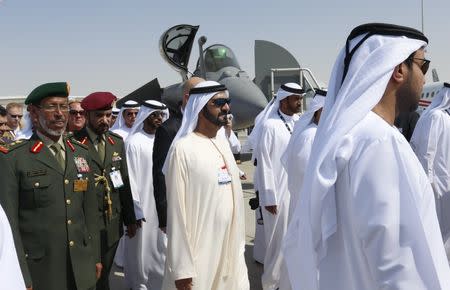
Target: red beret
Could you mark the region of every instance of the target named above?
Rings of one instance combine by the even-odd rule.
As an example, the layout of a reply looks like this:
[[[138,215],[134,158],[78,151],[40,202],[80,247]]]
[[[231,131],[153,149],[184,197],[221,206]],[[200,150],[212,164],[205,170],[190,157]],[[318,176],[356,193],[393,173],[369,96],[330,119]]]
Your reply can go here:
[[[117,98],[116,96],[109,92],[96,92],[90,94],[84,98],[81,102],[81,106],[84,110],[88,111],[101,110],[107,110],[112,108],[113,104],[113,103]]]

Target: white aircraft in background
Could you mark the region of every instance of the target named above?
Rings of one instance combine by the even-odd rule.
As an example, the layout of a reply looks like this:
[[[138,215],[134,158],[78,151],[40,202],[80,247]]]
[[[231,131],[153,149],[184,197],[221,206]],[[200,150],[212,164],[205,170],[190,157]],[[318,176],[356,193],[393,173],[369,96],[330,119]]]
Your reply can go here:
[[[444,86],[444,82],[440,82],[439,79],[436,69],[432,69],[432,74],[433,82],[424,85],[420,100],[419,101],[419,106],[417,110],[417,111],[420,115],[431,103],[434,97]]]

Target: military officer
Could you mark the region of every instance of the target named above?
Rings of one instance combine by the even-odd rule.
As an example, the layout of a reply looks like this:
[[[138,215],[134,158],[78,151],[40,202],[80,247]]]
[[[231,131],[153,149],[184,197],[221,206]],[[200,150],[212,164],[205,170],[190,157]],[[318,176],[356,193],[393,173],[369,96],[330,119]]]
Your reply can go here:
[[[124,150],[124,144],[122,138],[118,135],[109,131],[109,127],[112,111],[112,106],[116,98],[112,93],[106,92],[97,92],[89,95],[82,100],[81,105],[86,113],[86,126],[81,131],[75,132],[74,137],[89,148],[89,152],[93,160],[92,170],[94,171],[97,188],[97,193],[101,246],[101,253],[103,268],[101,277],[97,285],[97,290],[109,289],[108,278],[118,244],[118,242],[123,233],[123,222],[127,228],[127,236],[132,237],[136,234],[137,225],[131,191],[128,178],[127,165]]]
[[[24,102],[30,106],[30,117],[36,121],[35,132],[30,139],[17,141],[11,144],[7,153],[0,153],[0,167],[2,171],[0,182],[2,189],[0,201],[9,219],[22,272],[27,288],[35,290],[54,290],[93,289],[100,274],[101,268],[97,234],[95,191],[88,148],[75,140],[63,136],[68,117],[68,104],[67,99],[69,92],[68,84],[64,82],[44,84],[34,89],[28,96]]]

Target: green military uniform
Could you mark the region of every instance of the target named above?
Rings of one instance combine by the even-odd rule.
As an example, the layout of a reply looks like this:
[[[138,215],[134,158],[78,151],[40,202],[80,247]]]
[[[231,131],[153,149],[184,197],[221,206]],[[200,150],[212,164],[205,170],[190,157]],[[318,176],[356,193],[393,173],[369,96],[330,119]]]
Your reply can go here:
[[[97,214],[93,178],[92,163],[87,148],[73,139],[61,138],[60,143],[65,156],[61,164],[39,136],[35,134],[28,140],[18,141],[10,145],[9,153],[0,153],[0,167],[2,171],[0,182],[2,189],[0,200],[8,216],[14,237],[17,252],[26,286],[37,290],[92,289],[96,284],[95,263],[100,262],[96,218]]]
[[[74,137],[89,148],[90,155],[93,160],[92,170],[97,177],[97,191],[98,211],[101,245],[101,254],[103,267],[102,276],[97,285],[97,290],[109,289],[108,276],[113,263],[114,257],[118,244],[120,238],[123,234],[123,224],[128,225],[136,223],[134,208],[129,181],[123,140],[120,136],[109,131],[103,134],[104,141],[104,158],[103,162],[95,146],[98,136],[86,127],[81,130],[74,133]],[[119,188],[114,188],[110,175],[114,171],[119,171],[124,185]],[[99,181],[105,177],[110,190],[109,198],[106,193],[106,185],[104,181]],[[110,206],[107,201],[111,202]]]

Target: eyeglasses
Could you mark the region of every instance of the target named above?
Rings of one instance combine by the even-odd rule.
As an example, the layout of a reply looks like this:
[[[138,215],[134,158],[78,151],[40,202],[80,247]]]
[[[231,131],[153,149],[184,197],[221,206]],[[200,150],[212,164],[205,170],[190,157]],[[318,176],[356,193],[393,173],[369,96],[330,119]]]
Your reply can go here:
[[[40,105],[36,106],[46,111],[53,112],[59,111],[64,112],[68,112],[69,110],[69,105],[67,104],[52,104],[48,105]]]
[[[85,112],[84,110],[79,111],[75,110],[71,110],[70,109],[69,114],[75,116],[77,115],[84,116]]]
[[[24,115],[19,115],[9,114],[10,117],[14,119],[19,118],[17,119],[21,119],[23,116]]]
[[[151,118],[162,117],[162,118],[166,117],[166,113],[162,111],[154,111],[156,112],[152,112],[150,115]]]
[[[420,60],[424,62],[421,65],[415,62],[420,68],[423,74],[425,75],[427,72],[429,68],[430,62],[432,61],[422,58],[414,58],[413,56],[412,60]]]
[[[222,107],[226,104],[230,105],[231,99],[229,98],[220,98],[212,100],[213,104],[217,107]]]

